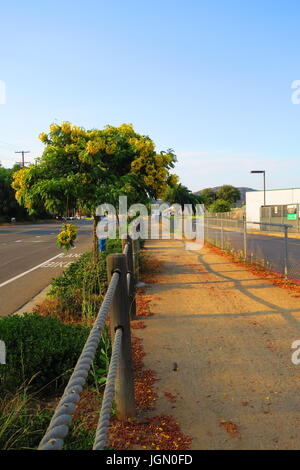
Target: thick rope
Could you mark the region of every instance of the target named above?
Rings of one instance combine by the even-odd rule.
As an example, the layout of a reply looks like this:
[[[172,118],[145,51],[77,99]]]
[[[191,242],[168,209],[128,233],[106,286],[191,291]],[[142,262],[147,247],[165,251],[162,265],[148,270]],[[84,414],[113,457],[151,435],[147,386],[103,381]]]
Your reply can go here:
[[[112,277],[109,286],[98,313],[96,320],[83,349],[61,399],[55,411],[45,435],[39,445],[38,450],[58,450],[62,449],[64,443],[64,439],[68,434],[70,425],[72,421],[72,415],[80,398],[81,393],[97,350],[105,323],[118,282],[119,278],[119,273],[115,272]]]
[[[118,367],[120,359],[122,342],[122,337],[123,331],[121,327],[116,330],[114,341],[112,355],[110,363],[108,375],[104,393],[100,416],[98,423],[95,439],[94,443],[93,450],[103,450],[106,444],[111,411],[112,406],[112,402],[115,389],[115,381]]]

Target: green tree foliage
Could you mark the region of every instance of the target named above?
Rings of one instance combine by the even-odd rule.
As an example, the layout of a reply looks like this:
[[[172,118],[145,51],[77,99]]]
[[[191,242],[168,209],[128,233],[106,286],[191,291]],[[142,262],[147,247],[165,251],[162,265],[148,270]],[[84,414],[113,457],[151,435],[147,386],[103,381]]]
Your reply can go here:
[[[147,136],[143,136],[135,132],[132,125],[124,124],[118,127],[107,126],[102,130],[86,130],[80,127],[73,126],[68,122],[64,122],[60,125],[56,124],[50,125],[50,132],[40,134],[40,139],[45,145],[45,149],[37,165],[33,165],[28,168],[23,168],[15,173],[12,186],[16,191],[16,200],[33,214],[42,207],[52,214],[67,214],[69,208],[76,208],[87,214],[94,215],[94,241],[93,250],[96,263],[98,254],[96,234],[96,226],[97,220],[95,213],[98,204],[109,203],[118,206],[118,199],[120,195],[127,195],[129,205],[135,202],[146,203],[152,198],[161,197],[166,189],[167,185],[177,183],[176,175],[171,175],[170,171],[174,166],[176,158],[171,149],[157,153],[153,141]]]
[[[207,208],[216,200],[217,196],[214,190],[210,188],[205,188],[207,189],[202,190],[200,194],[201,197],[206,208]]]
[[[28,215],[26,210],[18,204],[15,198],[15,192],[11,186],[13,179],[13,173],[20,168],[17,164],[13,169],[9,169],[3,168],[0,164],[0,220],[5,221],[10,221],[11,218],[14,217],[18,220],[25,219]]]
[[[221,212],[227,212],[231,210],[232,206],[230,202],[221,199],[217,199],[214,203],[209,206],[209,211],[212,212],[216,213]]]
[[[136,133],[131,125],[124,124],[119,127],[107,126],[102,130],[87,130],[63,121],[62,125],[55,124],[50,126],[49,134],[44,133],[40,134],[40,138],[46,147],[37,165],[33,165],[17,172],[14,176],[13,186],[16,191],[16,197],[19,203],[27,207],[30,213],[35,213],[42,204],[50,213],[64,215],[69,207],[75,207],[86,213],[94,214],[96,208],[99,204],[107,202],[117,206],[119,195],[127,195],[130,203],[148,201],[150,197],[160,197],[163,193],[171,176],[169,172],[174,166],[175,156],[172,150],[156,153],[153,141],[148,137]]]
[[[233,204],[241,198],[241,195],[239,189],[231,185],[222,185],[217,192],[217,198],[228,202],[232,204]]]
[[[203,201],[202,197],[194,194],[185,186],[181,184],[176,184],[172,186],[169,186],[163,198],[165,202],[167,202],[172,205],[173,204],[180,204],[183,209],[184,204],[189,204],[193,205],[193,207],[197,204],[201,204]]]

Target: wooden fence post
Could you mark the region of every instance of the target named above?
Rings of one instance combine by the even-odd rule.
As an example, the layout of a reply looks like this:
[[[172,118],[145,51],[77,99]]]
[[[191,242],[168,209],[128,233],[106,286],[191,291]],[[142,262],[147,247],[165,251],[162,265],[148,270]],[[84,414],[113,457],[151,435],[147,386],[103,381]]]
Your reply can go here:
[[[128,240],[128,244],[127,267],[128,273],[130,273],[129,295],[130,309],[130,315],[131,319],[136,319],[136,290],[135,285],[136,285],[133,255],[133,242],[129,236]]]
[[[138,283],[139,281],[139,261],[140,243],[140,239],[136,239],[138,240],[132,240],[132,244],[133,260],[134,272],[135,278],[135,282]]]
[[[130,317],[132,320],[136,320],[136,300],[135,283],[136,285],[135,276],[134,256],[133,253],[133,240],[128,236],[126,240],[122,240],[122,249],[123,253],[127,244],[128,248],[126,259],[127,265],[127,274],[130,273],[129,282],[129,305]]]
[[[131,336],[129,312],[129,300],[127,286],[127,270],[126,255],[122,254],[112,254],[107,256],[107,275],[109,283],[114,272],[118,272],[120,276],[115,294],[111,305],[110,316],[110,322],[112,341],[114,339],[116,328],[122,327],[123,331],[121,354],[116,380],[115,389],[115,399],[117,411],[117,416],[120,420],[124,421],[135,416],[136,412],[135,406],[133,372],[131,342]]]

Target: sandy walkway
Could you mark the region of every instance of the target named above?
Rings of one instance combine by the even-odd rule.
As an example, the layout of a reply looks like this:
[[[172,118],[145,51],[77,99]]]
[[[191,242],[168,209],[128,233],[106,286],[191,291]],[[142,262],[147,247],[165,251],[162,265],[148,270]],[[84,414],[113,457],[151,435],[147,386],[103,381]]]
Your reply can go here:
[[[151,241],[146,244],[147,251],[162,261],[162,273],[155,275],[159,282],[147,286],[147,294],[151,295],[151,309],[155,315],[145,319],[147,328],[134,332],[143,338],[146,353],[145,366],[156,371],[160,380],[157,384],[159,398],[155,413],[173,414],[181,424],[182,431],[193,438],[193,449],[300,449],[300,367],[291,363],[291,343],[300,337],[300,300],[290,293],[256,277],[242,268],[229,262],[223,257],[211,253],[205,248],[198,252],[186,251],[182,242],[171,240],[161,241]],[[172,403],[166,396],[165,392],[174,394],[177,401]],[[237,427],[237,433],[229,433],[234,427],[225,422],[233,422]],[[173,371],[174,363],[178,364],[178,371]]]

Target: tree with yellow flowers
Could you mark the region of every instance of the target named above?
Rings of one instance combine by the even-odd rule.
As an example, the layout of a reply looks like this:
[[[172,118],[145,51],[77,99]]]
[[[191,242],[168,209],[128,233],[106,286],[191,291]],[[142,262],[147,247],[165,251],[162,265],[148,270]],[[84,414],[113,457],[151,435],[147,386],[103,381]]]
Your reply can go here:
[[[178,181],[176,175],[169,174],[176,160],[175,153],[170,149],[165,152],[156,152],[154,142],[148,137],[136,133],[131,124],[123,124],[119,127],[107,126],[101,130],[96,129],[86,130],[82,127],[74,126],[67,122],[60,124],[52,124],[48,133],[41,133],[39,138],[45,145],[45,149],[37,164],[21,169],[15,173],[12,185],[16,192],[16,198],[19,203],[27,208],[31,215],[44,208],[50,213],[63,215],[68,212],[68,208],[75,207],[84,213],[93,214],[95,219],[94,228],[96,224],[95,210],[99,204],[107,202],[117,207],[119,195],[127,195],[129,204],[137,202],[146,203],[152,199],[161,197],[169,184],[174,184]],[[95,237],[94,253],[97,252]]]

